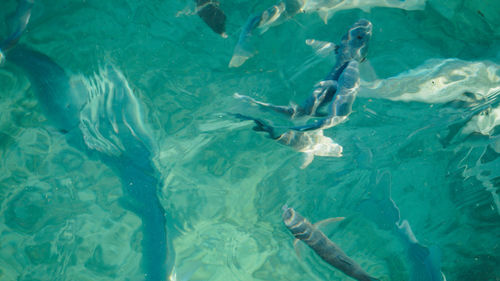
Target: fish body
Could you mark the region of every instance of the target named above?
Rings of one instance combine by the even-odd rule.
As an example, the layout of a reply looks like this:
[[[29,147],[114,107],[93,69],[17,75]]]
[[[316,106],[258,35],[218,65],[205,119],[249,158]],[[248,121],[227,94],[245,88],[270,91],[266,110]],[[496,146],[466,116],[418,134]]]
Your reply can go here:
[[[252,42],[252,38],[256,31],[261,34],[267,31],[270,27],[281,24],[292,17],[297,13],[302,12],[302,8],[304,4],[303,0],[287,0],[279,2],[279,3],[268,8],[259,14],[250,16],[243,28],[229,64],[229,67],[238,67],[255,54],[256,52],[255,48]]]
[[[323,21],[327,23],[330,17],[336,12],[343,10],[355,9],[358,8],[368,13],[372,8],[379,7],[396,8],[406,10],[422,10],[425,8],[426,0],[307,0],[303,8],[304,12],[317,12]]]
[[[296,238],[301,240],[307,244],[312,249],[326,262],[349,276],[359,281],[374,281],[378,279],[372,277],[367,273],[338,246],[333,242],[322,232],[310,223],[308,220],[291,208],[284,207],[282,218],[285,225],[288,229]]]
[[[310,124],[293,127],[291,129],[300,131],[324,129],[334,126],[338,124],[339,117],[346,117],[352,112],[352,105],[358,92],[360,83],[359,72],[359,63],[365,60],[368,50],[368,44],[371,38],[372,32],[372,24],[368,20],[362,19],[353,24],[346,34],[342,37],[341,42],[337,47],[336,53],[336,63],[324,79],[316,85],[312,93],[298,110],[300,115],[323,116],[321,110],[328,105],[328,110],[327,117]]]
[[[227,36],[226,31],[226,16],[224,12],[220,7],[220,2],[213,0],[196,0],[196,10],[199,17],[216,33],[220,35],[224,38],[228,37]]]

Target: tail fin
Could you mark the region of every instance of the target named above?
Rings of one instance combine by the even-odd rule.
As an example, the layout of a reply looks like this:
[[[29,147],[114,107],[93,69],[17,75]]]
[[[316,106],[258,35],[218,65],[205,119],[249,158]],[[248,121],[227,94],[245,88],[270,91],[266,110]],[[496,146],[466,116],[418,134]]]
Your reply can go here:
[[[266,122],[259,119],[244,115],[237,113],[232,115],[242,120],[248,120],[252,121],[256,124],[253,128],[253,130],[260,132],[265,132],[269,134],[270,138],[274,139],[278,139],[281,135],[282,134],[277,133],[275,129],[275,128],[270,125],[269,126]]]
[[[242,31],[239,37],[239,39],[234,51],[233,55],[229,64],[229,67],[238,67],[242,65],[246,60],[253,56],[256,51],[251,41],[251,39],[253,32],[258,26],[261,19],[260,15],[256,16],[253,16],[249,18]]]
[[[444,276],[440,270],[441,262],[441,253],[440,249],[436,246],[426,247],[418,243],[410,245],[408,249],[408,253],[411,263],[410,281],[444,281]]]

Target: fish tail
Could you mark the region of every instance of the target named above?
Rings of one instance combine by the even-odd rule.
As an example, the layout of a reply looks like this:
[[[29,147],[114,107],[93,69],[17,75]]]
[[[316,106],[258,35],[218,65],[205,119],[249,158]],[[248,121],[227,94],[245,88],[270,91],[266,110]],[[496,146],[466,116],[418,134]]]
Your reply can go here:
[[[231,114],[234,116],[242,120],[248,120],[252,121],[256,124],[253,128],[253,130],[260,132],[266,132],[268,133],[270,138],[275,139],[276,139],[280,138],[282,134],[281,134],[277,132],[276,131],[274,127],[259,119],[241,114],[237,113],[238,114]]]

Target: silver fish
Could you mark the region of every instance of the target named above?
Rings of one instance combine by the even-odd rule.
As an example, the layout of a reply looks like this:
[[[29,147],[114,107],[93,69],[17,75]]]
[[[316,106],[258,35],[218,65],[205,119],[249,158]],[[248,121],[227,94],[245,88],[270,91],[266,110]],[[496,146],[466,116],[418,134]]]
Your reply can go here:
[[[325,234],[319,230],[306,219],[298,213],[292,208],[285,207],[284,205],[283,210],[282,218],[285,225],[294,236],[307,244],[312,249],[326,262],[351,277],[359,281],[376,281],[377,279],[372,277],[367,273],[337,245],[325,236]]]

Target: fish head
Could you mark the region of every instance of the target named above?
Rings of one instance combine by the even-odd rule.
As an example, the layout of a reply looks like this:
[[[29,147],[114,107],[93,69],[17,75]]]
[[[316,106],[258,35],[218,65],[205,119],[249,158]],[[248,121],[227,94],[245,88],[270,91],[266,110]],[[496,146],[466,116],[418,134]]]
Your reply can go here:
[[[349,30],[344,39],[344,48],[346,48],[350,54],[351,58],[361,62],[365,59],[368,51],[368,44],[371,38],[372,32],[372,23],[365,19],[361,19],[354,24]]]
[[[285,204],[282,208],[283,211],[282,216],[283,221],[287,227],[295,225],[299,221],[296,216],[295,211],[293,208],[290,208],[286,205]]]
[[[265,10],[260,16],[260,21],[258,25],[258,26],[261,31],[261,33],[264,33],[269,27],[280,23],[278,21],[285,10],[285,6],[283,2],[281,2],[281,3],[277,5],[273,5],[273,6]]]

